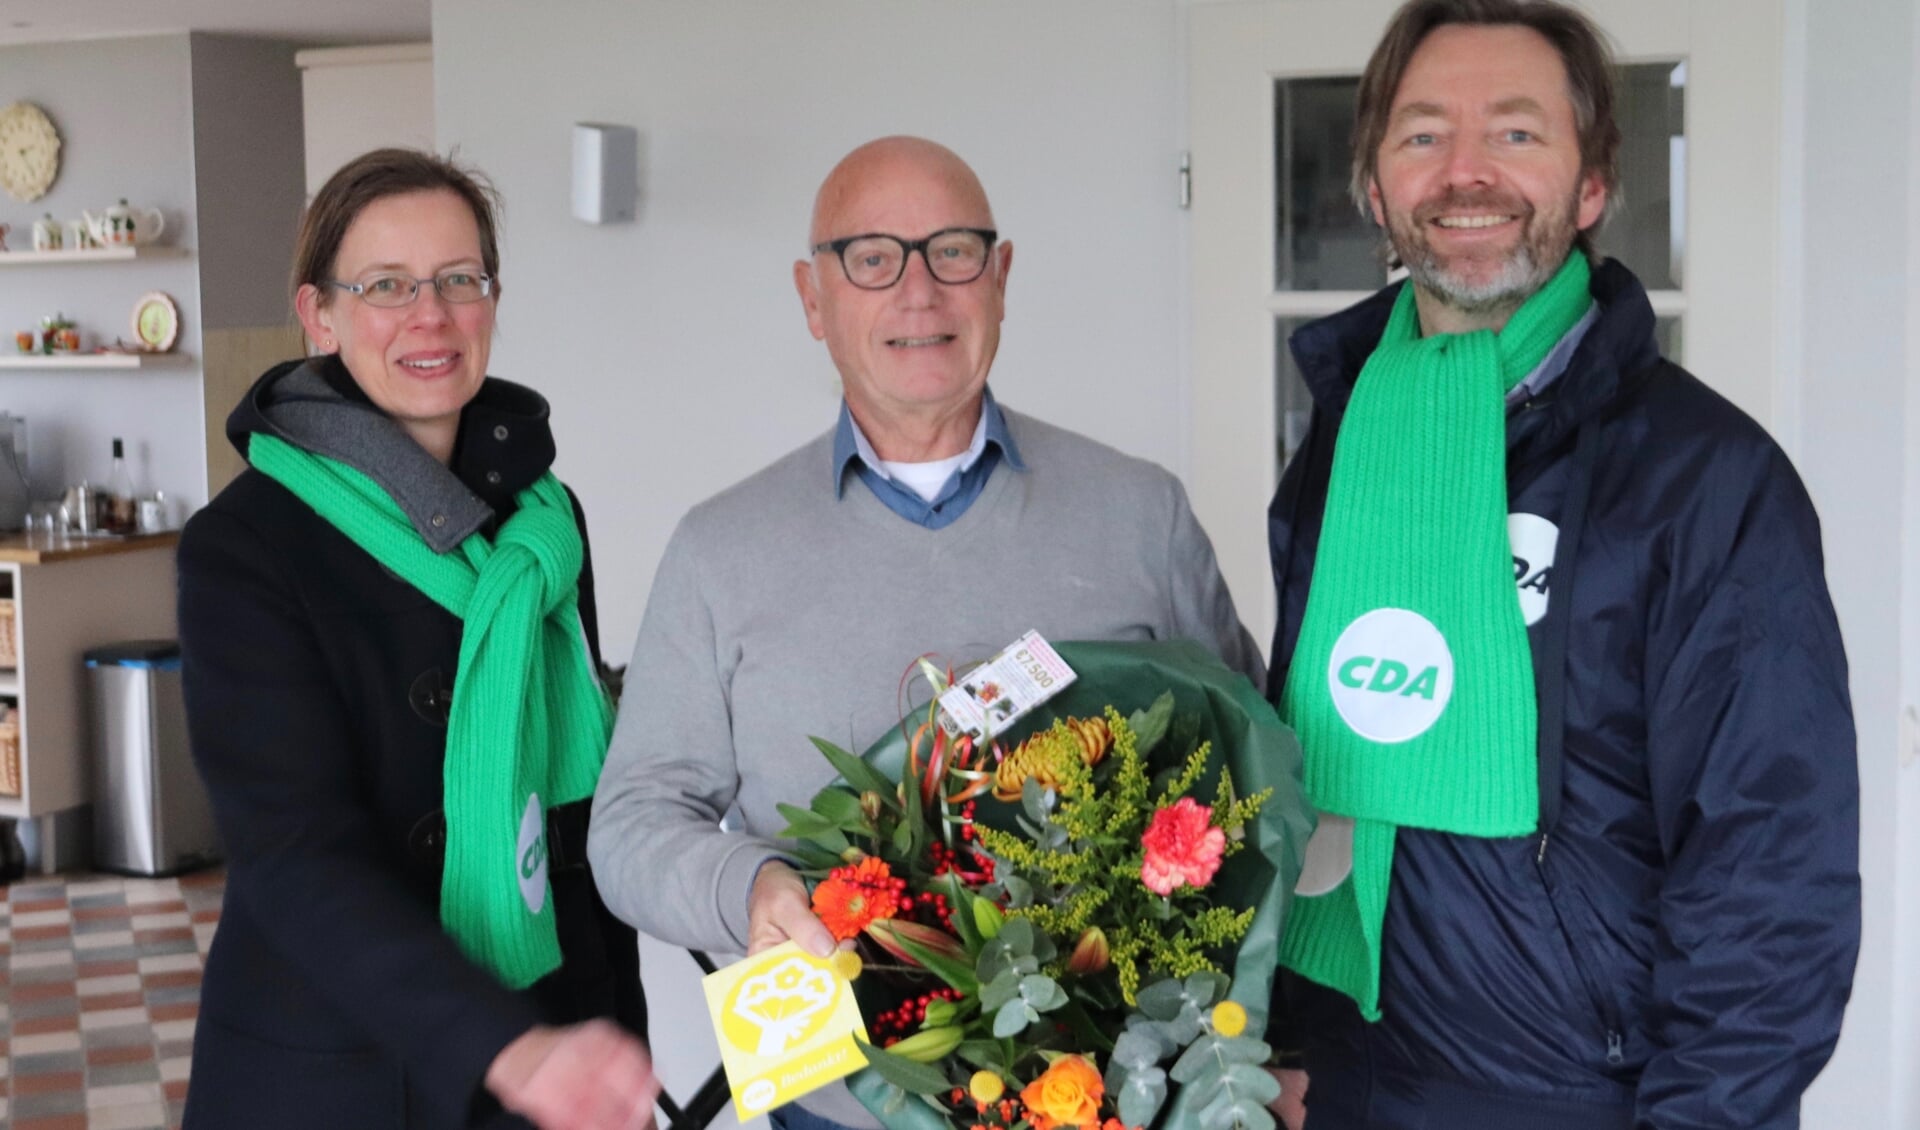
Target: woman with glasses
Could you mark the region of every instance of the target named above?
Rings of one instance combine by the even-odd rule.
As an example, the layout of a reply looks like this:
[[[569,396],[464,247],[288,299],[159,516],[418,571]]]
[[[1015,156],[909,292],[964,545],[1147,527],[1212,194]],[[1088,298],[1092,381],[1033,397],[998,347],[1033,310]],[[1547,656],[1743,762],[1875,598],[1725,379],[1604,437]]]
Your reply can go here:
[[[317,354],[266,372],[230,416],[227,433],[251,466],[189,523],[179,550],[180,620],[190,736],[230,857],[226,900],[204,976],[185,1123],[196,1130],[234,1128],[645,1127],[657,1089],[646,1053],[635,935],[602,906],[585,863],[587,809],[612,720],[600,678],[591,568],[579,505],[548,469],[555,455],[546,401],[533,390],[485,375],[500,290],[493,193],[470,172],[430,154],[390,149],[365,154],[334,174],[307,209],[296,250],[294,307]]]

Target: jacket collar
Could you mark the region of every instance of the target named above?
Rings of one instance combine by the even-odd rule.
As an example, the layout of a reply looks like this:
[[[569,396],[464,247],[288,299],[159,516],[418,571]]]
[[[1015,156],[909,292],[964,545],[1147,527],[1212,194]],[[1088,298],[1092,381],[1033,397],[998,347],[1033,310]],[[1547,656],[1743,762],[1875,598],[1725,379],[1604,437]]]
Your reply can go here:
[[[228,418],[227,436],[244,457],[251,434],[265,433],[354,467],[379,483],[400,506],[423,539],[440,553],[515,509],[514,497],[548,470],[555,455],[546,400],[528,388],[490,377],[463,410],[451,467],[442,466],[415,443],[398,424],[372,404],[335,355],[278,364],[259,379]]]
[[[1654,315],[1644,288],[1628,269],[1610,258],[1595,266],[1589,290],[1599,307],[1599,318],[1574,352],[1565,374],[1515,414],[1509,428],[1510,456],[1517,462],[1556,446],[1585,420],[1596,415],[1623,392],[1627,384],[1648,372],[1659,358]],[[1360,371],[1380,339],[1403,282],[1388,287],[1345,310],[1302,327],[1290,338],[1289,347],[1316,405],[1335,415],[1343,414]]]

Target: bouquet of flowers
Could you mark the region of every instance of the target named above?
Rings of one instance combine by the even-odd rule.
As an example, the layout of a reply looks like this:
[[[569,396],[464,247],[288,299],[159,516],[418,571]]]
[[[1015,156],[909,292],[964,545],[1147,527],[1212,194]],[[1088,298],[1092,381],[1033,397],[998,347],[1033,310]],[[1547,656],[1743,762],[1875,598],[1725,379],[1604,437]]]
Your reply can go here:
[[[804,807],[782,806],[799,865],[815,881],[812,907],[838,939],[859,939],[860,992],[874,1043],[862,1047],[872,1067],[850,1081],[854,1093],[892,1130],[1123,1130],[1157,1125],[1169,1130],[1272,1130],[1265,1104],[1277,1095],[1262,1040],[1280,930],[1312,821],[1300,786],[1300,747],[1252,685],[1193,644],[1058,644],[1079,679],[1006,735],[953,739],[928,715],[858,757],[815,739],[841,777]]]

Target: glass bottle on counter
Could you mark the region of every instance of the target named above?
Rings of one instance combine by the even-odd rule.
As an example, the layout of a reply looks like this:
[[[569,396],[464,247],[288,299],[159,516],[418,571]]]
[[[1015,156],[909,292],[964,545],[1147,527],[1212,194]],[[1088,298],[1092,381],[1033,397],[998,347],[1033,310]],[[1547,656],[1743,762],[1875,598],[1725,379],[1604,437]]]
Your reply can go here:
[[[107,532],[124,534],[133,532],[136,525],[136,495],[124,455],[123,439],[115,437],[112,442],[112,459],[106,484],[100,495],[100,527]]]

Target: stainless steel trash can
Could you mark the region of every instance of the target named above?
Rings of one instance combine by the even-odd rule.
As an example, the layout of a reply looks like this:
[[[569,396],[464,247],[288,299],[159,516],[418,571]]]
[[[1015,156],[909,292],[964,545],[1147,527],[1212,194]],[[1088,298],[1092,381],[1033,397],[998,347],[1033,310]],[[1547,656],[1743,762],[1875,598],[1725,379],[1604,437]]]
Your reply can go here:
[[[204,788],[192,766],[182,691],[179,645],[172,640],[143,640],[103,646],[86,652],[94,782],[94,865],[103,871],[154,876],[175,874],[218,861],[217,838]]]

